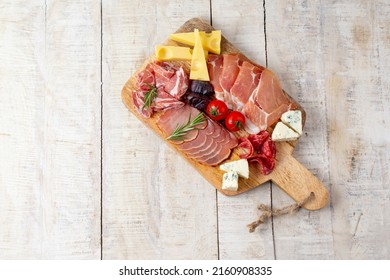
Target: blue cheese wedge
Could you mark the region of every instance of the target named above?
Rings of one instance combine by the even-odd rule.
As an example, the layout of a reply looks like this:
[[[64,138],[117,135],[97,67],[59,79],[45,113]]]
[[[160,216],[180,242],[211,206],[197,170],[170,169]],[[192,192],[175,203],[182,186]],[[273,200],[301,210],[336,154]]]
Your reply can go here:
[[[300,110],[292,110],[285,112],[281,117],[281,121],[292,129],[300,135],[302,134],[302,114]]]
[[[290,128],[282,122],[278,122],[273,131],[272,136],[272,140],[275,141],[292,141],[297,140],[300,136],[299,134]]]
[[[238,179],[239,177],[237,172],[228,172],[223,175],[222,189],[228,191],[237,191],[238,189]]]
[[[237,172],[239,176],[244,178],[247,179],[249,178],[249,168],[247,159],[241,159],[239,160],[227,162],[221,165],[220,164],[220,169],[226,172]]]

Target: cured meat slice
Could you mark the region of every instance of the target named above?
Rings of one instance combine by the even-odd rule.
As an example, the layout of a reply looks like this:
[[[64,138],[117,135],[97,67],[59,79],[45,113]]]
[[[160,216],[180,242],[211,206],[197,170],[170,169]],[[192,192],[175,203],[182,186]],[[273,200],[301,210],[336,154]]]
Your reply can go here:
[[[206,122],[198,126],[196,130],[189,131],[183,141],[178,141],[174,142],[182,152],[184,152],[188,157],[193,159],[202,164],[215,166],[230,156],[231,149],[237,146],[237,139],[233,134],[229,132],[220,124],[208,118]],[[157,125],[164,134],[164,135],[169,136],[175,129],[178,123],[185,123],[189,120],[187,118],[194,119],[199,113],[198,109],[185,105],[183,107],[165,111],[159,118],[157,121]]]
[[[205,165],[215,166],[219,164],[223,161],[227,159],[230,156],[231,150],[226,147],[224,147],[222,151],[220,151],[219,155],[221,156],[217,157],[211,157],[203,161]]]
[[[171,65],[167,63],[161,62],[156,62],[152,64],[156,79],[156,87],[158,88],[162,87],[165,91],[177,99],[181,99],[186,92],[188,88],[189,82],[188,76],[183,67],[175,68]]]
[[[182,67],[176,68],[167,63],[154,62],[147,65],[144,70],[137,75],[137,81],[138,89],[132,93],[133,102],[136,109],[143,117],[150,118],[155,111],[159,111],[181,107],[185,104],[179,100],[187,91],[189,82],[187,74]],[[157,95],[151,103],[150,106],[144,108],[146,95],[152,90],[157,90]]]
[[[291,101],[282,89],[279,82],[274,74],[266,68],[262,73],[259,84],[244,107],[244,112],[247,118],[248,118],[257,126],[262,130],[264,130],[276,122],[281,116],[285,112],[291,109]]]
[[[182,107],[166,111],[161,115],[157,121],[157,125],[164,133],[167,137],[171,135],[178,125],[183,124],[187,124],[188,120],[192,121],[200,112],[199,110],[188,105],[181,106]],[[199,131],[204,129],[207,125],[207,122],[197,125],[194,130],[189,131],[184,137],[183,141],[172,141],[177,144],[194,140],[198,135]]]
[[[197,150],[195,149],[191,149],[191,151],[187,151],[186,153],[191,157],[197,159],[205,155],[207,155],[214,152],[220,145],[220,143],[215,140],[220,136],[214,134],[208,137],[204,147],[201,148]]]
[[[157,96],[154,101],[152,108],[155,111],[160,111],[169,109],[178,108],[184,106],[184,102],[178,100],[171,95],[167,93],[164,89],[160,88],[157,91]]]
[[[170,64],[163,62],[154,62],[156,63],[152,63],[152,66],[155,76],[156,83],[155,84],[157,88],[162,87],[164,87],[170,80],[174,75],[176,71],[175,70]]]
[[[248,137],[239,139],[240,144],[238,145],[239,150],[239,154],[240,158],[248,159],[248,162],[255,162],[259,163],[261,171],[264,175],[268,175],[273,169],[275,165],[276,153],[276,146],[272,139],[267,131],[262,131],[257,135],[249,135]]]
[[[223,55],[223,66],[222,71],[220,77],[220,84],[222,88],[224,93],[223,95],[223,99],[222,99],[231,110],[234,106],[234,102],[231,98],[230,90],[232,87],[238,75],[240,69],[240,65],[242,62],[239,55],[235,54],[227,54]]]
[[[220,77],[222,72],[223,64],[223,57],[224,56],[220,55],[209,54],[208,57],[208,68],[210,80],[210,82],[213,86],[216,98],[220,100],[223,100],[223,96],[224,92],[220,83]]]
[[[223,55],[223,66],[220,78],[220,82],[221,86],[224,91],[225,92],[229,93],[231,88],[233,85],[238,75],[242,62],[237,54],[227,54]]]
[[[143,108],[143,107],[145,103],[144,98],[146,91],[142,90],[143,89],[138,89],[132,93],[133,102],[135,107],[139,114],[146,118],[150,118],[153,112],[151,108]]]
[[[212,139],[216,142],[210,148],[208,152],[193,154],[193,158],[206,165],[214,166],[220,163],[229,157],[231,153],[231,149],[237,146],[238,142],[236,137],[231,133],[226,131],[220,124],[216,123],[217,129],[216,133],[218,136]],[[222,133],[218,133],[219,130]]]
[[[245,105],[251,96],[255,88],[258,86],[260,78],[262,72],[265,68],[261,67],[261,68],[254,65],[246,61],[244,61],[241,67],[237,77],[233,85],[230,90],[230,94],[232,95],[233,103],[233,109],[235,110],[242,111],[243,106]]]
[[[203,163],[210,159],[211,158],[215,157],[215,155],[220,155],[221,151],[225,148],[224,147],[223,145],[219,145],[218,143],[214,142],[215,143],[211,146],[213,147],[209,149],[205,152],[191,157],[202,163]]]
[[[185,94],[187,90],[189,85],[189,81],[188,76],[185,72],[183,67],[180,67],[164,86],[165,91],[166,91],[171,95],[177,99],[181,99]]]
[[[259,65],[254,64],[240,54],[226,54],[222,56],[210,55],[208,64],[212,79],[211,82],[216,92],[216,98],[225,102],[229,108],[239,111],[246,116],[246,122],[244,129],[251,134],[256,134],[274,124],[281,116],[285,112],[289,110],[299,109],[304,113],[297,103],[289,97],[283,90],[279,82],[273,73],[269,70]]]
[[[265,175],[269,175],[267,174],[271,173],[275,166],[275,160],[276,159],[267,157],[261,154],[260,154],[256,157],[252,158],[247,161],[251,162],[255,162],[259,163],[261,170],[261,172]]]
[[[204,147],[195,149],[189,149],[185,152],[189,155],[194,158],[204,155],[206,153],[214,151],[220,143],[224,141],[225,135],[224,130],[220,130],[217,123],[209,119],[208,122],[209,122],[208,126],[212,132],[212,133],[207,132],[205,131],[208,135],[207,139],[207,143],[205,143]]]
[[[264,130],[258,134],[254,135],[252,134],[247,137],[247,138],[252,144],[255,151],[261,150],[262,147],[265,141],[269,139],[270,135],[268,131]]]
[[[208,122],[207,126],[202,133],[199,133],[197,138],[194,141],[190,142],[186,142],[182,144],[181,145],[181,149],[188,154],[192,154],[201,151],[208,149],[209,149],[213,142],[211,141],[206,141],[212,138],[208,136],[213,135],[215,131],[214,124],[215,123],[211,122],[208,118]]]
[[[252,143],[251,142],[248,138],[240,138],[239,142],[238,149],[240,156],[240,158],[247,159],[252,157],[254,152],[254,148]]]
[[[150,85],[155,85],[155,78],[153,68],[151,64],[148,64],[144,70],[140,72],[137,76],[137,85],[139,85],[139,88],[144,91],[148,91],[150,89]]]

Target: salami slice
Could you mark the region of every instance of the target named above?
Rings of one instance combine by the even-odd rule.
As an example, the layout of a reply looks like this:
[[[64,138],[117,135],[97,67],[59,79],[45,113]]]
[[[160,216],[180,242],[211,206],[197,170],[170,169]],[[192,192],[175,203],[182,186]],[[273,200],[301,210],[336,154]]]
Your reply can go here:
[[[240,138],[238,147],[239,153],[240,158],[248,159],[248,162],[256,162],[260,165],[260,169],[263,174],[267,175],[272,172],[275,166],[276,150],[276,146],[272,139],[267,131],[261,131],[260,133],[255,135],[253,133],[246,138]]]

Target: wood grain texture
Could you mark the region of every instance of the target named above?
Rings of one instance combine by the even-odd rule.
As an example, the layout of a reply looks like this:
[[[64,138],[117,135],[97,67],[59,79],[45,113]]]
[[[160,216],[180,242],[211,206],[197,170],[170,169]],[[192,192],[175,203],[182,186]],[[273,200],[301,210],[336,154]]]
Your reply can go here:
[[[0,111],[0,224],[0,258],[23,259],[65,259],[69,258],[84,259],[95,259],[100,257],[100,140],[100,93],[99,85],[100,77],[100,45],[95,43],[100,41],[100,5],[94,1],[80,3],[45,1],[10,1],[1,4],[0,15],[0,58],[1,62]]]
[[[332,215],[335,257],[345,259],[390,259],[390,207],[390,177],[389,173],[390,145],[389,137],[390,133],[390,79],[389,75],[390,67],[389,20],[390,6],[388,1],[361,1],[357,4],[342,1],[334,5],[322,5],[323,38],[324,84],[326,95],[329,141],[329,154],[333,207]]]
[[[303,162],[310,161],[307,165],[321,178],[332,186],[331,213],[326,209],[317,213],[299,214],[300,221],[292,219],[275,223],[275,245],[278,258],[312,258],[313,254],[318,258],[368,259],[389,257],[388,237],[389,233],[388,221],[390,212],[384,205],[389,203],[388,172],[389,144],[388,137],[389,97],[382,92],[388,91],[388,65],[389,49],[386,45],[385,25],[387,21],[384,16],[390,7],[382,2],[372,5],[368,0],[352,4],[345,1],[332,4],[289,1],[269,2],[267,9],[270,15],[280,14],[280,18],[271,18],[266,22],[270,35],[268,39],[270,64],[281,69],[286,68],[286,81],[301,94],[298,98],[307,109],[308,116],[306,130],[308,142],[301,141],[296,152]],[[292,242],[286,238],[292,234],[287,234],[282,230],[287,224],[294,226],[296,239]],[[311,239],[306,248],[300,245],[310,236],[317,233],[319,238]],[[297,65],[301,71],[290,71],[291,67]],[[287,39],[286,35],[292,33],[297,35]],[[273,49],[275,59],[271,59]],[[363,217],[366,211],[368,218]]]
[[[307,114],[306,123],[303,134],[298,143],[293,155],[326,185],[330,187],[329,180],[326,105],[326,96],[323,85],[322,51],[321,29],[319,4],[305,1],[266,1],[265,7],[266,11],[267,47],[268,65],[271,70],[275,71],[280,79],[283,87],[305,108]],[[296,214],[274,219],[274,234],[276,258],[281,259],[326,259],[334,257],[331,215],[331,208],[327,207],[319,211],[313,212],[302,211]],[[273,187],[273,207],[278,208],[291,204],[292,200],[277,188]]]
[[[372,1],[315,1],[265,0],[265,19],[262,1],[249,0],[241,1],[198,0],[194,1],[102,1],[103,31],[100,37],[100,2],[37,1],[1,1],[0,9],[0,259],[85,259],[100,258],[100,249],[106,259],[390,259],[390,195],[389,182],[390,56],[389,2],[384,0]],[[286,91],[306,109],[307,117],[304,133],[294,151],[294,157],[319,178],[331,191],[331,206],[318,211],[304,211],[271,220],[249,235],[246,225],[258,217],[256,204],[264,203],[276,209],[294,201],[275,185],[270,192],[270,183],[234,197],[228,197],[216,192],[208,183],[130,113],[122,104],[120,94],[123,84],[152,52],[154,45],[163,41],[174,30],[192,16],[208,20],[251,59],[264,65],[267,57],[269,68],[276,73]],[[101,58],[103,70],[103,110],[100,105],[100,76]],[[103,243],[100,242],[100,207],[103,208]],[[100,154],[101,113],[103,118],[103,155]],[[100,175],[103,179],[103,196],[100,202]],[[101,41],[104,53],[100,58]],[[102,159],[103,174],[99,173]]]
[[[209,1],[160,1],[156,3],[152,1],[104,1],[103,6],[104,41],[103,52],[104,73],[103,78],[103,117],[103,171],[104,180],[103,207],[103,259],[216,259],[218,255],[215,190],[209,187],[208,183],[127,110],[121,100],[120,92],[126,80],[154,50],[154,46],[160,43],[175,29],[192,16],[203,16],[207,18],[209,14]]]

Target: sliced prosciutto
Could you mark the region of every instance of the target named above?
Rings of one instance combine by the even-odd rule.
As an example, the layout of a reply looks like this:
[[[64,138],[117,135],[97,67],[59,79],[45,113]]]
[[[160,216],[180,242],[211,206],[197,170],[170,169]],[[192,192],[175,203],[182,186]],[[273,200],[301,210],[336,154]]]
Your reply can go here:
[[[260,81],[257,87],[244,107],[244,112],[247,117],[262,130],[265,129],[278,121],[282,114],[289,110],[293,110],[297,108],[297,105],[293,103],[284,91],[274,73],[273,73],[267,69],[262,72]]]
[[[153,114],[153,112],[182,107],[185,103],[180,100],[187,91],[189,82],[187,74],[182,67],[177,68],[167,63],[154,62],[147,65],[144,70],[137,75],[137,84],[138,88],[132,94],[133,102],[135,107],[139,114],[146,118],[150,118]],[[152,101],[145,105],[147,97],[151,90],[154,90],[153,95],[155,97]]]
[[[233,85],[230,90],[230,94],[232,95],[234,102],[233,109],[235,110],[242,111],[244,105],[246,104],[259,83],[260,77],[264,69],[256,66],[246,61],[244,61],[241,67],[237,77]]]
[[[208,68],[210,80],[210,82],[213,86],[216,98],[220,100],[223,100],[223,96],[224,92],[220,83],[220,78],[223,66],[223,57],[224,56],[220,55],[209,54],[208,57]]]
[[[245,130],[251,134],[256,134],[277,122],[283,113],[289,110],[299,109],[303,111],[283,90],[275,75],[271,71],[249,61],[240,54],[230,54],[226,55],[213,55],[209,57],[208,64],[212,79],[211,82],[215,89],[223,91],[216,94],[216,98],[225,102],[229,108],[236,110],[244,114],[246,118]]]
[[[152,108],[154,111],[160,111],[174,108],[178,108],[184,106],[184,102],[180,101],[174,97],[162,88],[157,88],[157,96],[154,101],[154,105],[153,103]]]
[[[189,82],[188,76],[185,72],[183,67],[175,68],[171,65],[167,63],[163,62],[157,62],[153,64],[153,68],[156,78],[156,87],[158,88],[162,87],[164,90],[177,99],[181,99],[186,92],[188,88]]]
[[[229,132],[221,125],[207,118],[205,122],[200,125],[195,129],[188,132],[182,141],[174,141],[178,148],[189,157],[205,165],[214,166],[220,163],[229,157],[232,149],[238,145],[237,139],[233,134]],[[172,133],[179,124],[185,124],[190,118],[190,120],[196,117],[201,112],[195,108],[186,105],[182,107],[165,111],[159,118],[157,121],[157,125],[167,138]]]
[[[242,62],[239,56],[234,54],[226,54],[224,55],[223,56],[223,67],[219,78],[220,84],[222,88],[224,93],[223,95],[224,101],[229,108],[232,109],[234,105],[234,102],[231,97],[230,90],[234,84],[240,70],[240,65]]]

